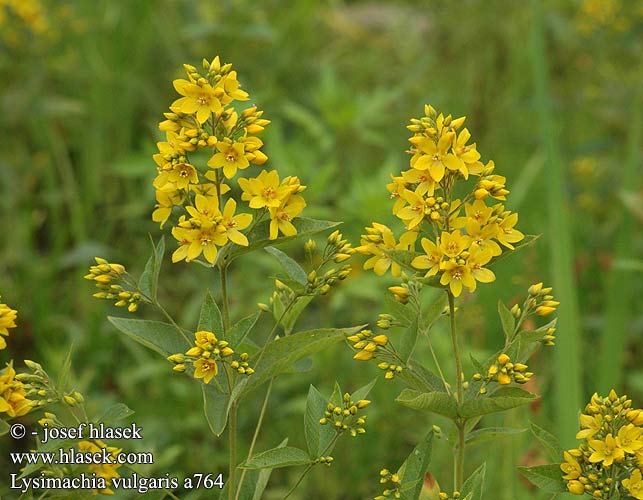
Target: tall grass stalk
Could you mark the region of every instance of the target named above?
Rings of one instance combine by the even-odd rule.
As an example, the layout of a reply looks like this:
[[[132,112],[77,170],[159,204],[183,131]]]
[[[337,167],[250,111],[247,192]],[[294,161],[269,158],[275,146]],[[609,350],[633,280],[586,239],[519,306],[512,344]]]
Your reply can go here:
[[[635,274],[626,269],[620,269],[617,263],[633,256],[634,216],[627,210],[621,210],[622,215],[620,221],[616,221],[615,242],[613,252],[613,265],[606,278],[605,295],[604,301],[606,305],[603,328],[601,336],[601,357],[599,361],[597,388],[600,394],[607,394],[611,388],[621,387],[624,376],[624,355],[627,345],[628,324],[630,319],[629,307],[631,303]],[[640,86],[635,95],[629,127],[628,150],[621,181],[621,193],[636,188],[641,159],[640,155],[643,114],[643,90]]]
[[[535,95],[540,131],[540,137],[546,156],[546,173],[544,177],[547,183],[547,206],[548,210],[551,269],[556,296],[560,301],[557,342],[554,373],[556,374],[554,393],[557,432],[564,446],[574,444],[574,437],[577,431],[577,413],[581,407],[582,395],[580,353],[580,337],[577,298],[573,268],[573,251],[572,232],[566,200],[565,177],[564,166],[560,158],[557,141],[557,133],[552,112],[545,42],[545,24],[542,4],[541,0],[532,0],[533,13],[532,44],[532,63]]]

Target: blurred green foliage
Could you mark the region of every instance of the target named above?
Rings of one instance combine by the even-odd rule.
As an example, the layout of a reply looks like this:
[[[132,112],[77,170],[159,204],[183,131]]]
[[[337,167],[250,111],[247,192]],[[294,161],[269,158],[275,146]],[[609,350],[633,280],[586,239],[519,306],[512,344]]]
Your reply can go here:
[[[535,25],[533,4],[498,0],[354,2],[299,0],[295,2],[232,0],[205,3],[182,0],[37,0],[6,2],[0,2],[0,291],[4,302],[19,310],[19,328],[10,339],[10,355],[16,360],[35,358],[54,373],[73,343],[76,386],[97,409],[121,400],[133,409],[146,439],[125,445],[155,454],[154,472],[180,474],[226,470],[225,446],[209,435],[201,410],[200,391],[142,348],[116,333],[104,318],[113,311],[91,298],[92,288],[81,279],[94,254],[125,264],[133,274],[140,273],[149,252],[148,232],[157,238],[161,232],[149,217],[154,205],[152,152],[161,135],[155,126],[174,94],[170,81],[180,75],[181,65],[217,55],[234,64],[244,87],[272,122],[263,136],[268,157],[285,175],[296,174],[307,187],[307,216],[344,221],[343,233],[357,243],[363,227],[375,220],[396,227],[384,183],[406,163],[407,119],[420,115],[425,102],[455,116],[464,115],[484,160],[493,159],[506,175],[523,232],[544,235],[540,243],[507,260],[496,282],[462,301],[460,323],[467,333],[466,347],[483,354],[494,351],[501,335],[494,313],[498,297],[509,303],[535,281],[555,282],[550,262],[560,235],[549,232],[552,214],[546,202],[555,167],[564,183],[556,205],[568,215],[574,291],[578,298],[581,369],[572,374],[562,358],[537,358],[535,391],[543,394],[542,404],[510,413],[500,425],[526,427],[528,417],[555,431],[560,402],[550,397],[557,381],[571,376],[583,381],[583,397],[612,384],[641,404],[643,397],[643,316],[640,306],[643,239],[641,235],[641,98],[643,34],[643,7],[624,0],[548,0],[543,2],[544,60],[548,67],[550,120],[546,133],[556,139],[558,164],[550,165],[542,137],[531,36]],[[381,380],[373,391],[368,435],[340,447],[331,470],[315,470],[292,498],[364,498],[378,494],[378,470],[397,466],[437,417],[421,416],[392,402],[400,388]],[[379,375],[376,369],[353,361],[346,347],[316,357],[312,372],[280,381],[275,388],[260,448],[274,447],[294,428],[300,428],[309,383],[330,394],[335,377],[350,391]],[[299,326],[344,326],[374,321],[384,305],[385,280],[358,269],[343,288],[315,307]],[[514,469],[515,464],[532,464],[544,457],[526,433],[470,451],[469,465],[488,460],[487,487],[498,499],[534,498]],[[161,302],[187,326],[194,325],[204,286],[218,288],[205,268],[167,262],[161,277]],[[232,316],[250,313],[255,302],[268,299],[277,264],[267,255],[231,270]],[[437,442],[430,470],[448,489],[451,472],[447,445]],[[299,471],[277,470],[265,498],[280,498]],[[439,357],[451,356],[445,324],[439,324],[432,336]],[[241,426],[251,432],[262,398],[259,393],[253,407],[242,409]],[[0,442],[0,469],[9,470],[8,451],[16,443]],[[301,244],[290,249],[303,257]]]

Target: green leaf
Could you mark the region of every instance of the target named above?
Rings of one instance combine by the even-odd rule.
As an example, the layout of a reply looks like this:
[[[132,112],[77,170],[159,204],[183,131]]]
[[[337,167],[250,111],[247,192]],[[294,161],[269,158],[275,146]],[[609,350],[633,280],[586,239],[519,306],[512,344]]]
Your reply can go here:
[[[69,349],[64,359],[58,376],[56,388],[60,391],[65,391],[66,389],[65,387],[67,378],[71,369],[72,360],[73,344],[72,344]]]
[[[157,321],[144,320],[115,317],[109,316],[108,319],[116,328],[137,342],[165,357],[177,353],[183,353],[190,347],[190,343],[186,339],[173,325]],[[183,331],[185,335],[188,332]]]
[[[471,362],[477,373],[484,374],[486,371],[484,367],[473,355],[474,354],[470,354],[470,358]]]
[[[415,320],[416,315],[409,305],[406,305],[399,302],[388,292],[385,296],[385,300],[388,309],[393,317],[403,326],[408,326]]]
[[[227,423],[230,398],[229,394],[223,394],[217,391],[214,387],[201,383],[204,405],[204,413],[210,429],[213,434],[218,437],[223,433]]]
[[[518,470],[533,484],[539,488],[549,493],[562,493],[568,491],[560,468],[560,464],[556,463],[552,464],[540,465],[529,467],[518,467]]]
[[[329,400],[322,395],[313,385],[310,385],[307,399],[304,423],[304,429],[308,451],[311,458],[317,458],[325,451],[332,440],[335,433],[334,427],[329,423],[325,425],[321,425],[319,420],[324,417],[324,412],[326,411]]]
[[[445,392],[422,392],[411,389],[404,389],[396,399],[397,402],[403,405],[414,409],[430,411],[434,413],[448,417],[452,419],[457,417],[457,403],[455,399]]]
[[[441,317],[447,305],[448,299],[448,295],[442,292],[438,294],[435,300],[430,306],[423,318],[425,325],[431,327],[435,321]]]
[[[532,433],[546,449],[551,459],[555,461],[560,460],[563,455],[563,449],[560,444],[558,438],[544,429],[532,422],[530,422],[530,429]]]
[[[158,283],[160,271],[165,250],[165,246],[164,235],[155,246],[152,240],[152,253],[145,266],[144,270],[139,279],[138,288],[146,295],[155,301],[157,299]]]
[[[231,348],[236,349],[245,339],[256,323],[261,314],[261,311],[259,311],[240,320],[232,326],[227,334],[227,340],[230,344]]]
[[[432,443],[434,434],[431,429],[424,438],[413,450],[408,456],[397,472],[401,481],[405,499],[413,500],[418,498],[423,485],[424,475],[430,462],[432,450]]]
[[[224,247],[220,253],[219,258],[229,262],[244,254],[269,246],[279,245],[288,241],[312,235],[329,229],[337,226],[342,223],[337,222],[304,218],[296,218],[291,222],[297,230],[297,234],[292,236],[280,237],[274,240],[269,239],[270,220],[263,221],[256,225],[250,232],[246,234],[250,243],[247,247],[233,245]]]
[[[209,289],[207,292],[201,308],[197,331],[205,330],[214,333],[221,339],[224,335],[223,324],[221,313]]]
[[[271,378],[286,370],[299,359],[329,347],[344,340],[345,336],[355,333],[364,327],[360,327],[333,329],[319,329],[301,332],[278,339],[266,345],[260,360],[256,367],[251,364],[256,372],[250,376],[249,381],[243,393],[246,394]]]
[[[408,384],[412,388],[422,392],[446,392],[444,384],[441,378],[430,371],[420,364],[412,360],[407,364],[407,368],[402,371],[398,376]]]
[[[482,500],[482,493],[486,467],[486,463],[483,464],[475,470],[463,484],[460,492],[462,496],[471,500]]]
[[[413,321],[406,329],[406,330],[399,340],[397,347],[397,352],[401,359],[406,363],[414,350],[419,332],[419,318],[415,317]]]
[[[459,416],[466,418],[488,414],[502,411],[533,402],[538,396],[516,387],[505,387],[497,390],[491,395],[465,401],[459,411]]]
[[[499,438],[524,432],[527,429],[522,429],[502,427],[490,427],[486,428],[481,428],[466,435],[466,445],[477,444],[491,440],[495,440]]]
[[[298,297],[295,303],[283,316],[280,323],[286,335],[290,335],[298,318],[304,310],[314,297],[311,296]]]
[[[122,403],[117,403],[105,409],[105,411],[97,421],[98,422],[109,423],[116,422],[120,420],[124,419],[134,414],[134,411]]]
[[[267,246],[264,250],[274,256],[280,263],[288,277],[302,285],[307,284],[307,275],[303,268],[294,260],[282,251],[272,246]]]
[[[305,451],[298,448],[285,446],[271,449],[258,454],[243,462],[239,466],[239,468],[248,469],[280,468],[282,467],[297,466],[310,464],[312,460]]]
[[[509,341],[511,340],[515,327],[515,317],[500,299],[498,302],[498,311],[500,318],[503,331],[506,339]]]
[[[351,394],[351,400],[356,402],[360,400],[366,399],[368,395],[376,383],[378,379],[376,378],[364,386],[358,389]]]
[[[8,433],[10,429],[10,425],[5,421],[4,420],[0,420],[0,436],[2,436]]]

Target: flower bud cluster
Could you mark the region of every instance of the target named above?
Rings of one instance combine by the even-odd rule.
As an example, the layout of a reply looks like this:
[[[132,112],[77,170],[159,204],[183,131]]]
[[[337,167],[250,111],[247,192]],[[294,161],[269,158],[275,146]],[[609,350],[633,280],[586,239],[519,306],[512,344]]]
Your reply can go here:
[[[441,491],[438,496],[439,500],[457,500],[461,498],[461,495],[459,491],[454,491],[450,496],[447,492]]]
[[[632,401],[625,396],[618,396],[613,389],[606,398],[594,394],[580,417],[580,429],[575,438],[582,440],[578,447],[564,452],[564,462],[559,465],[569,492],[578,495],[586,494],[594,498],[622,498],[628,494],[635,498],[643,498],[643,410],[632,408]]]
[[[401,498],[401,481],[399,475],[396,473],[392,473],[387,469],[382,469],[379,474],[380,478],[380,484],[386,484],[387,486],[380,496],[375,497],[375,500],[385,500],[391,498],[397,499]]]
[[[353,344],[353,348],[359,351],[354,355],[354,359],[365,361],[373,359],[380,353],[385,351],[385,347],[388,343],[388,337],[382,334],[374,336],[372,330],[363,330],[356,334],[348,336],[347,340]]]
[[[89,272],[84,278],[96,282],[96,286],[100,291],[92,295],[96,298],[100,299],[115,300],[116,307],[127,307],[128,311],[132,313],[136,311],[142,298],[140,293],[135,290],[128,290],[119,284],[115,284],[112,282],[120,282],[131,288],[134,288],[128,277],[126,270],[121,264],[110,263],[103,258],[95,257],[96,265],[90,267]]]
[[[254,369],[250,367],[248,363],[249,355],[243,352],[237,359],[233,359],[234,351],[229,345],[227,341],[219,340],[213,332],[202,330],[195,332],[195,345],[184,354],[179,353],[171,355],[167,359],[174,364],[173,370],[177,372],[182,373],[186,371],[188,362],[192,364],[194,378],[202,379],[206,385],[218,374],[218,363],[228,363],[230,367],[240,374],[245,375],[250,375],[254,373]]]
[[[364,427],[366,420],[366,416],[361,416],[359,411],[365,408],[370,404],[370,400],[359,400],[356,402],[352,400],[350,394],[347,393],[343,395],[341,407],[329,402],[324,413],[324,417],[319,420],[320,425],[332,425],[337,433],[341,433],[348,432],[351,437],[355,437],[366,432]]]
[[[510,358],[505,352],[498,356],[497,361],[490,365],[485,375],[478,373],[473,374],[473,380],[478,381],[482,380],[483,384],[478,391],[482,394],[486,393],[486,385],[491,382],[496,382],[501,385],[508,385],[513,381],[519,384],[525,384],[533,376],[533,372],[527,372],[528,365],[521,363],[513,363]]]
[[[331,466],[333,461],[334,461],[334,457],[330,456],[320,456],[317,460],[316,462],[319,463],[326,465],[328,467],[330,467]]]

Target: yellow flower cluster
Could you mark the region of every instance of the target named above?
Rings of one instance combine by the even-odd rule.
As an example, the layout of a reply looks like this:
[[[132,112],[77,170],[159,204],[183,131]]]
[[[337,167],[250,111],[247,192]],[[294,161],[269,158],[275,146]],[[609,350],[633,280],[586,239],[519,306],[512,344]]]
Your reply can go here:
[[[101,454],[104,448],[113,463],[107,463],[91,464],[88,466],[90,471],[98,477],[105,478],[107,485],[111,484],[111,479],[121,477],[117,470],[122,465],[117,463],[116,459],[119,453],[123,450],[115,447],[109,447],[101,440],[88,441],[84,440],[78,443],[78,448],[81,453]],[[95,492],[106,495],[114,495],[114,491],[109,488],[101,490]]]
[[[401,498],[401,483],[399,475],[396,473],[392,473],[387,469],[382,469],[379,474],[380,476],[380,484],[387,484],[387,488],[381,493],[383,494],[378,496],[373,500],[386,500],[389,498],[393,498],[397,499]]]
[[[318,421],[321,425],[325,425],[329,424],[333,426],[337,433],[349,432],[351,437],[355,437],[366,432],[364,427],[366,420],[366,416],[360,416],[359,411],[370,405],[371,400],[359,400],[356,402],[352,401],[350,394],[345,393],[342,402],[342,406],[337,406],[329,402],[322,418]]]
[[[7,363],[6,367],[0,374],[0,414],[5,413],[11,418],[21,416],[26,414],[34,407],[34,402],[27,398],[27,390],[22,381],[16,379],[16,372],[11,363]]]
[[[15,328],[16,324],[15,322],[17,315],[17,311],[12,309],[5,304],[0,303],[0,350],[7,348],[6,340],[2,336],[7,336],[8,338],[10,328]]]
[[[305,189],[296,177],[290,176],[280,180],[277,171],[264,170],[254,178],[238,178],[238,184],[242,191],[241,200],[246,202],[256,214],[243,213],[235,215],[237,201],[231,197],[223,204],[223,196],[232,191],[226,182],[251,165],[263,165],[268,158],[261,150],[263,143],[257,136],[270,121],[262,118],[263,112],[252,106],[238,113],[232,105],[234,101],[246,101],[250,97],[241,88],[231,64],[223,64],[217,56],[212,62],[203,61],[204,75],[191,65],[184,65],[188,78],[174,80],[174,88],[181,97],[174,101],[158,128],[166,134],[166,141],[157,143],[159,152],[153,156],[159,171],[153,184],[156,189],[157,206],[151,218],[163,226],[176,206],[185,210],[171,231],[180,246],[172,255],[173,262],[194,260],[201,255],[211,264],[216,261],[218,250],[229,242],[246,247],[249,243],[244,231],[268,216],[270,220],[269,239],[276,239],[280,233],[290,237],[298,232],[291,221],[300,214],[307,204],[299,194]],[[205,152],[207,158],[200,167],[198,162]]]
[[[347,340],[353,344],[352,347],[358,351],[352,358],[362,361],[368,361],[374,359],[379,361],[377,367],[385,372],[384,378],[388,380],[393,379],[396,374],[402,373],[403,369],[402,361],[397,354],[393,346],[386,335],[382,334],[374,335],[371,330],[362,330],[361,332],[347,337]]]
[[[90,267],[89,272],[84,278],[96,282],[96,286],[100,291],[93,294],[93,297],[101,299],[116,300],[115,304],[118,308],[127,306],[128,311],[133,313],[138,309],[138,305],[142,298],[140,294],[137,290],[136,284],[131,281],[124,267],[120,264],[110,263],[103,258],[95,257],[96,265]],[[119,284],[113,284],[112,281],[118,281],[128,286],[132,290],[128,290]]]
[[[569,491],[577,495],[587,494],[595,498],[619,498],[626,493],[638,500],[643,500],[643,409],[632,409],[632,401],[625,396],[619,397],[613,389],[607,398],[594,394],[580,417],[581,428],[576,437],[582,441],[578,448],[568,450],[564,452],[564,461],[560,466]]]
[[[465,117],[455,119],[437,112],[433,107],[426,105],[424,118],[412,120],[407,128],[412,132],[410,168],[397,176],[392,176],[392,182],[386,186],[394,200],[393,214],[404,223],[406,231],[397,241],[389,227],[379,223],[373,223],[362,237],[361,244],[356,250],[363,254],[371,256],[364,265],[365,269],[373,269],[376,274],[382,275],[390,268],[393,276],[399,276],[401,269],[389,255],[395,250],[415,250],[415,243],[419,239],[424,253],[411,261],[412,268],[425,272],[425,277],[437,276],[442,286],[448,286],[455,297],[459,296],[464,286],[473,293],[477,282],[487,283],[495,280],[494,272],[484,267],[494,258],[502,254],[503,248],[514,249],[513,245],[523,239],[524,235],[516,229],[518,214],[507,211],[502,203],[487,205],[489,199],[504,200],[509,192],[505,187],[505,177],[496,174],[493,160],[483,166],[475,143],[468,145],[471,135],[463,126]],[[462,200],[454,198],[454,185],[459,181],[467,181],[471,175],[478,179]]]
[[[250,356],[246,353],[242,353],[237,360],[230,360],[235,351],[229,347],[229,343],[223,340],[219,340],[213,332],[203,330],[195,332],[195,345],[184,354],[179,353],[171,355],[167,359],[175,364],[173,370],[180,373],[185,372],[187,367],[185,362],[191,362],[194,370],[193,378],[202,379],[206,385],[218,374],[218,363],[228,362],[231,368],[235,370],[240,374],[250,375],[254,373],[254,369],[250,367],[247,361]]]
[[[533,372],[527,372],[528,366],[522,363],[513,363],[510,358],[506,353],[502,353],[497,358],[496,362],[490,365],[485,376],[477,372],[473,376],[473,381],[484,381],[479,390],[481,394],[487,393],[486,385],[492,382],[496,382],[501,385],[508,385],[513,381],[519,384],[525,384],[533,376]]]

